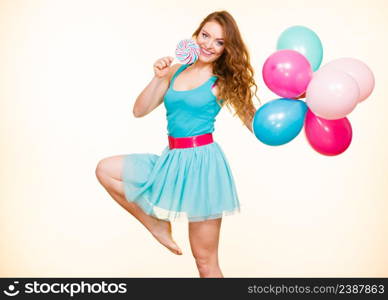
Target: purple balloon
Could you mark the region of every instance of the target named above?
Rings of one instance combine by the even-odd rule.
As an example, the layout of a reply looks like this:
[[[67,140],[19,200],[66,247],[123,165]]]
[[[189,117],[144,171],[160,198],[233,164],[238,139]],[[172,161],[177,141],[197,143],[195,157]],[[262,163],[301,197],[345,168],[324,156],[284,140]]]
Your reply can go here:
[[[300,96],[305,92],[310,81],[312,79],[313,73],[310,63],[306,57],[300,53],[294,50],[285,49],[277,51],[268,57],[263,66],[262,73],[264,81],[268,88],[276,94],[282,97],[289,98],[295,98]]]

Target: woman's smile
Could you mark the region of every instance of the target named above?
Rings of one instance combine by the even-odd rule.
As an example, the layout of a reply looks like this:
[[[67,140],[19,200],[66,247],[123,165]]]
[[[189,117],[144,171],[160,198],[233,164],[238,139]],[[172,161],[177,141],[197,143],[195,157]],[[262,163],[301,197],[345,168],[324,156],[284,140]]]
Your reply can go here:
[[[201,54],[202,54],[208,57],[212,55],[214,53],[209,51],[208,51],[201,47],[200,46],[200,50]]]

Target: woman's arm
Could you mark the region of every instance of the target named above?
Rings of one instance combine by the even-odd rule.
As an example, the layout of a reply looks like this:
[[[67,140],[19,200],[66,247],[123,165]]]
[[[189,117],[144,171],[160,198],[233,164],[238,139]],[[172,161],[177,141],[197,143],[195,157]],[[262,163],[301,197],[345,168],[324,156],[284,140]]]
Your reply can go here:
[[[212,87],[212,91],[214,95],[218,98],[218,90],[219,92],[217,84],[214,84]],[[252,123],[253,117],[252,115],[251,120],[252,121],[248,123],[244,123],[245,126],[253,133]]]
[[[148,84],[137,98],[133,107],[133,115],[138,118],[138,117],[142,117],[148,114],[163,102],[163,97],[168,87],[169,82],[168,78],[159,78],[154,76],[149,84]]]
[[[245,124],[245,125],[253,134],[253,129],[251,124]]]
[[[166,58],[158,59],[154,66],[155,75],[149,83],[140,94],[137,98],[134,104],[133,109],[133,115],[136,117],[143,117],[148,114],[161,104],[169,85],[170,79],[179,66],[179,64],[176,64],[170,67],[173,58]]]
[[[256,113],[256,108],[253,107],[251,112],[250,112],[249,116],[246,121],[245,119],[244,125],[249,129],[247,130],[249,130],[253,133],[254,133],[253,130],[252,126],[253,124],[253,120]]]

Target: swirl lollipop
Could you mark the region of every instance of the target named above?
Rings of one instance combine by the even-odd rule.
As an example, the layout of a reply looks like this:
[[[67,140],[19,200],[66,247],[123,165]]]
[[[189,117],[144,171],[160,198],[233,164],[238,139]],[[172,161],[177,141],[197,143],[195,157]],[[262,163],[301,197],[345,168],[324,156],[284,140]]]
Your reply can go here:
[[[199,47],[195,42],[193,39],[185,39],[180,41],[177,45],[175,52],[176,58],[183,64],[191,64],[195,62],[197,60],[200,53]]]

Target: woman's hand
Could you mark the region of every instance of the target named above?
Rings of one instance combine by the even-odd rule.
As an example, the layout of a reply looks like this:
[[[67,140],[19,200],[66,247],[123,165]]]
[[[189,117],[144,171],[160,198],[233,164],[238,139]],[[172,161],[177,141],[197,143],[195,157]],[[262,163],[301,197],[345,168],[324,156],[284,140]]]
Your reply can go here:
[[[169,74],[170,68],[171,63],[173,62],[174,58],[170,56],[169,56],[158,59],[153,66],[154,72],[156,77],[160,78],[164,78],[165,77]]]

